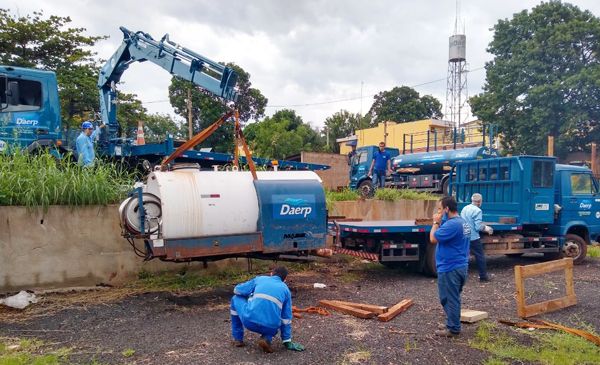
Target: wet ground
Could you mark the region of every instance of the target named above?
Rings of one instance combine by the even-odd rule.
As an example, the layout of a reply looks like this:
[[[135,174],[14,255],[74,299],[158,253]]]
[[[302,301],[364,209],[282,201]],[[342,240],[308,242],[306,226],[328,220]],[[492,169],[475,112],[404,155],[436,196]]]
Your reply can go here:
[[[15,310],[0,309],[0,337],[36,337],[56,347],[73,347],[71,360],[88,364],[92,359],[102,364],[337,364],[363,363],[374,364],[479,364],[490,356],[469,346],[478,324],[464,325],[461,337],[454,339],[438,338],[432,334],[444,319],[438,300],[435,279],[410,272],[385,269],[371,266],[367,269],[337,263],[317,266],[307,271],[291,274],[288,280],[294,294],[294,306],[303,307],[315,305],[322,299],[336,299],[390,306],[406,298],[412,298],[415,304],[406,312],[387,323],[360,319],[337,313],[327,316],[307,314],[293,322],[293,338],[306,346],[306,352],[296,353],[285,350],[278,339],[274,342],[276,353],[264,354],[255,344],[258,336],[248,332],[246,336],[247,347],[233,348],[230,343],[229,301],[232,291],[232,286],[205,291],[180,293],[166,292],[149,292],[125,294],[117,288],[86,293],[47,295],[43,301],[20,313]],[[480,284],[473,263],[463,295],[463,308],[487,311],[492,322],[501,319],[517,320],[513,266],[540,262],[539,258],[524,257],[516,258],[490,257],[488,263],[493,282]],[[575,267],[574,278],[578,302],[576,306],[536,317],[572,326],[579,326],[584,323],[600,329],[600,313],[598,299],[600,259],[588,259],[585,264]],[[527,301],[552,299],[564,294],[564,275],[552,275],[526,281]],[[326,289],[316,289],[311,286],[316,282],[327,284]],[[134,356],[124,357],[123,350],[135,350]],[[77,296],[70,306],[69,296]]]

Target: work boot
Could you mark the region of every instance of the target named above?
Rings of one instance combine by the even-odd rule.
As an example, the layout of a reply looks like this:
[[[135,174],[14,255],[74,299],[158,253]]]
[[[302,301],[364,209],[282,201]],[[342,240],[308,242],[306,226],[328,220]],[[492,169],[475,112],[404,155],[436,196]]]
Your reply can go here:
[[[233,340],[232,343],[233,346],[238,347],[244,347],[245,345],[245,343],[241,340]]]
[[[266,340],[265,338],[261,337],[259,341],[258,342],[258,346],[266,353],[273,353],[274,351],[271,345],[271,342]]]
[[[436,330],[434,333],[435,335],[443,337],[458,337],[460,334],[460,332],[451,332],[450,330],[446,329],[442,330]]]
[[[490,277],[482,277],[478,280],[481,282],[489,282],[491,281]]]
[[[437,326],[438,330],[447,330],[447,326],[445,324],[439,323]]]

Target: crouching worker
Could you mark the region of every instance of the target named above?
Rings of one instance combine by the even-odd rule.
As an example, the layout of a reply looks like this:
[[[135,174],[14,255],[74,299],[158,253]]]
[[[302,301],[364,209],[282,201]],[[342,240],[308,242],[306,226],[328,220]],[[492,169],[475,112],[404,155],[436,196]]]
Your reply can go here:
[[[231,316],[233,343],[237,348],[245,345],[243,341],[244,328],[261,335],[258,345],[267,353],[273,353],[272,339],[280,329],[283,343],[287,350],[303,351],[305,347],[291,341],[291,330],[292,312],[291,293],[285,282],[288,272],[285,267],[275,267],[269,276],[259,276],[247,282],[239,284],[234,288],[234,295],[231,301]]]

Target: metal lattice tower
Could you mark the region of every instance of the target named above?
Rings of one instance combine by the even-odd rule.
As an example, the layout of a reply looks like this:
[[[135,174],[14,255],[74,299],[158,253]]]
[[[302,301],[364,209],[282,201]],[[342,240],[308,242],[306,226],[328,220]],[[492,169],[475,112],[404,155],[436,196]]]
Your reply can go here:
[[[458,34],[459,14],[459,3],[457,0],[457,11],[455,23],[454,35],[449,37],[449,54],[447,80],[447,87],[445,109],[445,119],[449,121],[451,125],[460,128],[467,120],[469,113],[468,105],[467,70],[468,65],[466,61],[466,36],[463,34]]]

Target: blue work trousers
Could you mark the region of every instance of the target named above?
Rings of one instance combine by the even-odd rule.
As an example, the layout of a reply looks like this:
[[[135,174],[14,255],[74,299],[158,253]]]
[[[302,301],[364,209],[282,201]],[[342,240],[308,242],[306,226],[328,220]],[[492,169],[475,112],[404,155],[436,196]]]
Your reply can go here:
[[[438,291],[441,305],[442,305],[447,317],[446,328],[453,333],[460,333],[461,329],[460,317],[461,313],[461,293],[467,277],[467,266],[443,273],[438,272]]]
[[[244,328],[254,332],[258,333],[269,342],[271,342],[273,337],[277,334],[279,328],[269,328],[253,322],[248,316],[247,310],[246,310],[248,302],[246,297],[234,295],[231,301],[230,313],[231,315],[232,337],[237,341],[243,341],[244,332]]]
[[[385,188],[386,170],[374,170],[373,177],[373,186],[375,189],[378,188]]]
[[[475,256],[476,263],[478,270],[480,279],[488,279],[488,276],[486,268],[486,261],[482,243],[481,243],[480,239],[470,241],[470,249],[471,253]]]

